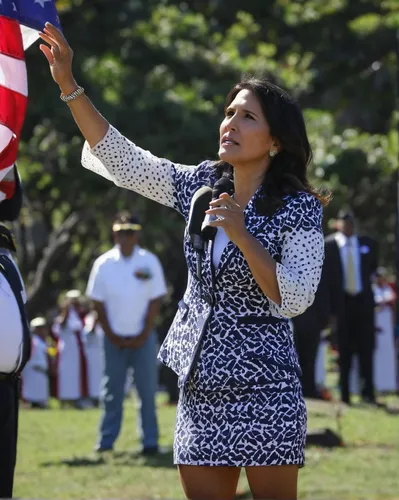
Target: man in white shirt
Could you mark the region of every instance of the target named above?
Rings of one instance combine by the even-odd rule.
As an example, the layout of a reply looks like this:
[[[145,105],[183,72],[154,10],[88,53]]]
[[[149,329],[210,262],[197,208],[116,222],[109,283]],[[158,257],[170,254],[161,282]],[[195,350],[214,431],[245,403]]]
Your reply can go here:
[[[373,276],[377,268],[378,249],[376,241],[366,236],[356,235],[354,214],[349,210],[341,210],[338,216],[338,232],[326,238],[325,249],[325,265],[330,289],[331,311],[336,321],[337,341],[339,353],[341,398],[345,403],[350,404],[349,383],[349,376],[353,358],[357,355],[359,362],[360,374],[363,382],[362,391],[362,397],[365,402],[375,403],[373,376],[373,354],[375,339],[374,310],[374,298],[372,288]]]
[[[0,329],[0,498],[12,498],[17,442],[19,397],[20,393],[20,374],[30,356],[31,340],[25,307],[26,297],[24,286],[18,269],[10,253],[16,251],[15,242],[12,234],[6,226],[0,223],[0,316],[1,320]],[[0,202],[0,221],[12,221],[17,219],[22,205],[22,191],[19,177],[16,167],[14,167],[15,184],[11,185],[12,193],[8,198]]]
[[[153,254],[139,247],[138,243],[141,226],[136,218],[125,212],[117,216],[112,227],[115,246],[96,260],[91,271],[86,294],[92,299],[105,335],[103,344],[104,360],[101,400],[103,412],[100,428],[100,435],[96,448],[99,452],[111,450],[119,434],[122,420],[124,392],[126,374],[129,367],[133,367],[135,384],[140,401],[139,430],[142,441],[142,453],[146,455],[158,453],[158,429],[155,405],[155,397],[157,385],[157,372],[156,359],[157,343],[154,325],[160,310],[161,299],[167,292],[163,271],[158,258]]]

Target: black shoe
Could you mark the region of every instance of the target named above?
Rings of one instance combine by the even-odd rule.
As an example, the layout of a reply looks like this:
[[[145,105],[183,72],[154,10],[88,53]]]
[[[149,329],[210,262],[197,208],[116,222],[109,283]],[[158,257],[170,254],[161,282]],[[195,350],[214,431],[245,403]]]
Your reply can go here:
[[[29,404],[32,409],[37,409],[42,410],[47,409],[47,408],[46,404],[42,403],[33,402]]]
[[[376,399],[372,396],[363,396],[362,399],[362,401],[364,404],[375,405],[377,404]]]
[[[94,449],[95,452],[100,454],[108,452],[112,452],[113,451],[113,447],[104,448],[99,445],[96,445]]]
[[[141,450],[140,455],[145,456],[155,456],[159,454],[159,450],[158,446],[153,446],[155,447],[145,447]]]

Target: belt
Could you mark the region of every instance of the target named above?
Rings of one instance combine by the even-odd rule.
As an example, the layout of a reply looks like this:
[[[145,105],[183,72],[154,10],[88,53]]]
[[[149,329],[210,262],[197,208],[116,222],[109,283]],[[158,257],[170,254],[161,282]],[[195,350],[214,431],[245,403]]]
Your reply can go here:
[[[13,382],[19,379],[19,374],[15,373],[0,373],[0,382],[4,381],[5,382]]]

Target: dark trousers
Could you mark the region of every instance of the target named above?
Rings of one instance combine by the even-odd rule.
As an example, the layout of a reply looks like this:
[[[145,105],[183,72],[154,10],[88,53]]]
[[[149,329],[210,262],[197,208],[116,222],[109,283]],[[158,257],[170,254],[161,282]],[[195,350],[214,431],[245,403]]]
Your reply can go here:
[[[303,329],[299,327],[295,329],[295,338],[299,362],[302,370],[301,383],[304,397],[311,398],[318,398],[318,393],[315,378],[315,369],[317,353],[320,340],[320,330],[312,328],[308,329]]]
[[[16,378],[8,380],[0,380],[0,498],[12,498],[14,477],[14,471],[16,463],[17,440],[18,418],[19,394],[19,380]]]
[[[341,398],[346,403],[350,403],[349,383],[349,379],[352,361],[355,354],[358,356],[359,364],[360,376],[362,383],[362,389],[361,394],[363,399],[369,401],[374,401],[373,364],[374,336],[374,328],[373,317],[369,310],[370,306],[364,303],[362,295],[353,296],[345,295],[345,317],[343,318],[344,324],[339,326],[339,334],[338,332],[339,346],[340,378]]]
[[[176,404],[179,398],[178,377],[173,370],[163,365],[161,369],[162,371],[162,381],[165,387],[168,397],[168,403],[172,404]]]

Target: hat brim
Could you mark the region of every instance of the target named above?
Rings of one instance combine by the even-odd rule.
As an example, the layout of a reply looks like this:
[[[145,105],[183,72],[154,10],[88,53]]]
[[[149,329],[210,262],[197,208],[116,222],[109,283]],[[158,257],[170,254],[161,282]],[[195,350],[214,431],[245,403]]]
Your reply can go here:
[[[33,328],[35,328],[47,326],[47,322],[45,318],[39,317],[38,318],[34,318],[30,323],[30,327]]]
[[[117,223],[113,224],[112,229],[114,232],[125,231],[139,231],[143,228],[140,224],[136,223]]]

